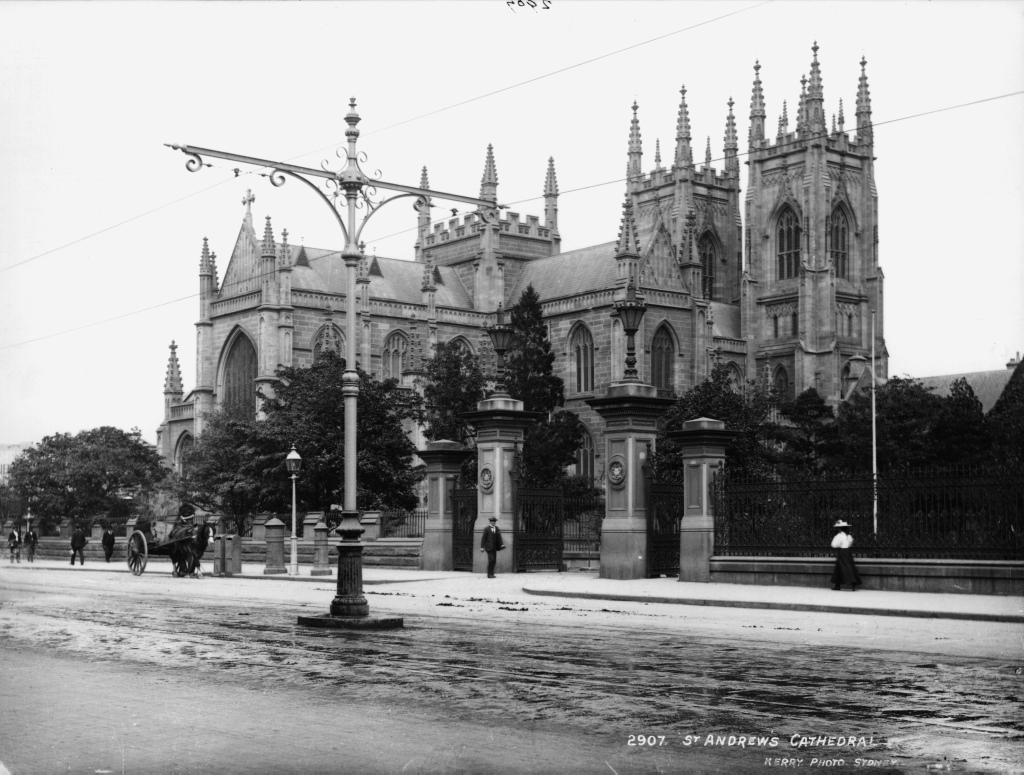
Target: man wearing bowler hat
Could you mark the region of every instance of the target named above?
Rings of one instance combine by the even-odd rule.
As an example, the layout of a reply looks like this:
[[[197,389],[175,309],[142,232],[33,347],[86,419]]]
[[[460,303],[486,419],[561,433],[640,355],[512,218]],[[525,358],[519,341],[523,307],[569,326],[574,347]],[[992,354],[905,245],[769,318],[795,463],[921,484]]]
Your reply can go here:
[[[505,548],[500,530],[497,526],[497,517],[492,516],[489,518],[490,526],[484,529],[481,540],[481,551],[487,553],[487,578],[495,578],[495,569],[497,552]]]

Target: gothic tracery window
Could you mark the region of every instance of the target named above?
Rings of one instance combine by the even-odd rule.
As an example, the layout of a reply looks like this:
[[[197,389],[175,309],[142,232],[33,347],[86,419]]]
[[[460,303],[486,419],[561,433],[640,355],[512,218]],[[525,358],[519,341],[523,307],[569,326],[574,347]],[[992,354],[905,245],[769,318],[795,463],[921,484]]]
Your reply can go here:
[[[581,477],[585,477],[586,481],[593,481],[594,477],[595,459],[594,442],[589,432],[585,431],[583,433],[581,444],[576,454],[576,474]]]
[[[330,323],[321,328],[316,335],[313,344],[313,356],[314,362],[318,360],[322,352],[329,350],[334,352],[340,356],[344,355],[343,337],[338,328]]]
[[[404,370],[408,348],[408,340],[404,334],[397,332],[387,337],[382,354],[383,378],[401,379]]]
[[[230,411],[240,411],[250,415],[256,412],[256,392],[255,383],[258,365],[256,348],[246,335],[238,335],[232,344],[225,362],[224,381],[224,394],[221,404],[224,409]]]
[[[837,207],[832,214],[830,234],[830,251],[832,263],[837,277],[847,279],[849,275],[849,225],[845,210],[841,207]]]
[[[579,325],[573,334],[570,346],[575,374],[575,392],[580,393],[591,392],[594,388],[594,345],[593,338],[589,330],[585,326]]]
[[[702,267],[702,296],[707,299],[714,300],[714,276],[715,254],[714,242],[709,235],[705,234],[698,243],[698,250]]]
[[[778,366],[775,371],[773,378],[773,385],[776,395],[780,399],[790,399],[790,385],[788,373],[783,366]]]
[[[674,391],[674,364],[675,354],[673,338],[665,326],[661,326],[656,332],[652,340],[651,349],[651,372],[653,385],[660,391]]]
[[[777,276],[779,280],[797,278],[800,262],[800,247],[801,231],[798,219],[791,209],[787,207],[779,218],[777,228]]]

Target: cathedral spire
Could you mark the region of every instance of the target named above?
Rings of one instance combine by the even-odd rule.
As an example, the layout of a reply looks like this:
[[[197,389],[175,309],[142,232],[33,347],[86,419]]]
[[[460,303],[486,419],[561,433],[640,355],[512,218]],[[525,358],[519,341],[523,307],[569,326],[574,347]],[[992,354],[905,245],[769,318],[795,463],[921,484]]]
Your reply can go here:
[[[627,180],[632,180],[638,178],[642,175],[642,154],[641,137],[638,118],[637,115],[638,105],[635,99],[632,106],[633,116],[631,121],[629,138],[628,153]]]
[[[840,133],[844,132],[844,122],[845,124],[843,101],[841,97],[839,101],[838,122],[838,130]]]
[[[183,389],[179,363],[176,352],[177,348],[176,344],[173,340],[170,345],[170,352],[166,374],[164,392],[165,396],[175,396],[180,397],[183,393]]]
[[[807,116],[806,112],[807,92],[806,86],[807,84],[807,78],[804,74],[801,79],[801,91],[798,104],[798,109],[796,123],[796,130],[798,137],[807,130]]]
[[[765,138],[765,106],[761,81],[759,75],[761,67],[758,60],[754,65],[755,75],[752,91],[750,119],[750,128],[748,138],[748,144],[752,147]]]
[[[425,189],[429,189],[429,185],[428,172],[427,167],[424,165],[421,172],[420,184],[420,188]]]
[[[692,157],[690,125],[686,100],[686,89],[684,84],[680,90],[681,98],[677,121],[676,145],[674,163],[674,168],[689,167],[693,164]]]
[[[634,217],[631,197],[627,194],[623,207],[623,211],[615,254],[615,258],[640,258],[640,250],[637,227]]]
[[[705,159],[704,166],[710,170],[712,163],[712,154],[711,149],[710,136],[707,136]]]
[[[208,237],[203,237],[203,244],[199,269],[201,275],[210,274],[211,272],[210,253],[208,245]]]
[[[291,254],[290,247],[288,243],[288,230],[283,228],[282,235],[282,243],[278,260],[278,266],[284,268],[284,267],[291,268]]]
[[[655,169],[659,170],[663,169],[661,165],[660,138],[656,138],[655,163]]]
[[[274,258],[274,240],[271,222],[271,217],[267,214],[265,221],[265,227],[261,249],[261,256]]]
[[[545,227],[551,230],[552,233],[557,233],[558,229],[557,215],[558,211],[557,201],[558,197],[558,188],[554,161],[553,157],[549,157],[544,187]]]
[[[871,144],[873,140],[873,134],[871,124],[871,114],[870,97],[866,72],[866,58],[862,57],[856,110],[857,132],[858,142]]]
[[[807,93],[805,109],[805,120],[808,130],[815,135],[825,132],[825,123],[823,85],[817,55],[819,48],[816,41],[812,47],[813,55],[810,71],[809,87]]]
[[[728,102],[728,112],[726,122],[726,127],[724,140],[725,162],[725,167],[727,174],[731,174],[738,177],[739,173],[738,148],[738,138],[733,110],[734,101],[731,96]]]
[[[481,180],[480,199],[485,199],[497,202],[497,196],[496,192],[498,180],[493,152],[493,146],[488,144],[483,175]]]

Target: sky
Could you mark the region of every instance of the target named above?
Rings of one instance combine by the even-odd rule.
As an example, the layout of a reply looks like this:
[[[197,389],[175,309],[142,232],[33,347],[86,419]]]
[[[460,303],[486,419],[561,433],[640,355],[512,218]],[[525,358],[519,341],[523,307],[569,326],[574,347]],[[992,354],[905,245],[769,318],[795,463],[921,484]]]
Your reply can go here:
[[[357,98],[365,171],[389,182],[417,185],[426,165],[431,188],[477,197],[488,143],[495,148],[499,202],[522,214],[543,214],[542,190],[549,156],[555,158],[563,251],[614,240],[618,233],[632,102],[638,103],[646,171],[653,167],[656,139],[666,160],[673,152],[680,86],[685,85],[698,165],[710,136],[713,165],[721,169],[727,103],[731,96],[744,152],[755,60],[760,62],[770,137],[786,99],[791,124],[816,41],[828,115],[843,101],[847,127],[853,127],[861,57],[866,57],[875,129],[880,264],[885,276],[885,332],[890,375],[914,377],[1000,369],[1024,344],[1024,2],[867,2],[631,2],[548,0],[532,10],[499,0],[408,2],[13,2],[0,3],[0,367],[7,389],[0,407],[0,443],[36,442],[48,435],[112,425],[156,441],[170,342],[176,340],[185,391],[194,386],[199,255],[206,236],[223,277],[251,189],[257,232],[270,214],[277,237],[287,227],[291,244],[340,249],[340,232],[323,202],[295,181],[275,189],[259,170],[208,159],[213,165],[191,174],[185,156],[164,144],[184,144],[338,170],[349,98]],[[416,221],[410,198],[384,206],[364,234],[368,253],[412,260]]]

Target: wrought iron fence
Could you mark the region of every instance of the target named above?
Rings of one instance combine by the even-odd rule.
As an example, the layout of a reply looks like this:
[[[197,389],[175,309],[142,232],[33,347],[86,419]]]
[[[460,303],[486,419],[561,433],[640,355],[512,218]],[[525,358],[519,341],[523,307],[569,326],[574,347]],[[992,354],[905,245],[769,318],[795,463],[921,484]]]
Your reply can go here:
[[[565,495],[563,499],[563,531],[564,551],[576,553],[600,553],[601,526],[605,511],[603,494],[599,492],[582,494]]]
[[[891,472],[877,476],[877,534],[873,512],[873,484],[871,475],[836,472],[814,476],[772,475],[745,476],[723,471],[714,480],[715,515],[715,554],[738,556],[828,556],[836,520],[842,519],[851,524],[856,555],[875,558],[1024,560],[1024,478],[1018,472],[997,468],[979,470],[940,470]]]
[[[424,536],[427,513],[427,509],[419,509],[410,511],[398,509],[381,511],[381,537],[408,538],[420,538]]]

